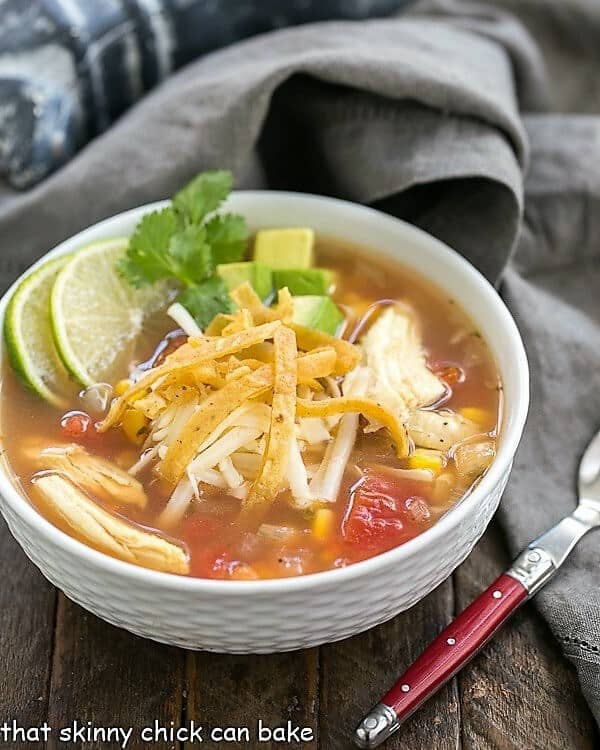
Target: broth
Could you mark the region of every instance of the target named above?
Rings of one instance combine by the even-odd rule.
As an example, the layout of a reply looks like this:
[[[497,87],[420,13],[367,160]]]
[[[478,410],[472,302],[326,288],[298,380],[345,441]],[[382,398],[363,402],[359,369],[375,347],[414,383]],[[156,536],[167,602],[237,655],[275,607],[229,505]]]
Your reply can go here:
[[[406,473],[415,461],[397,457],[387,430],[365,433],[361,429],[346,468],[337,501],[312,513],[298,511],[289,505],[289,491],[281,491],[259,524],[238,519],[240,501],[223,490],[204,483],[201,502],[194,502],[177,525],[162,529],[157,520],[173,490],[147,466],[138,476],[149,498],[145,508],[137,509],[101,498],[94,499],[111,512],[145,528],[154,529],[185,546],[190,558],[189,576],[242,579],[283,577],[317,572],[354,563],[399,545],[430,527],[479,481],[479,476],[461,475],[452,450],[442,452],[444,482],[423,480],[423,475]],[[382,300],[400,301],[411,308],[419,321],[428,364],[447,384],[446,395],[434,406],[477,417],[481,429],[472,440],[496,437],[501,400],[498,371],[487,346],[456,300],[446,298],[439,289],[394,261],[344,241],[319,236],[316,245],[317,265],[337,272],[338,283],[332,299],[347,313],[344,336],[351,334],[372,305]],[[117,428],[101,434],[90,428],[83,435],[65,433],[63,414],[25,389],[15,376],[4,357],[1,419],[6,455],[20,486],[36,507],[54,524],[76,536],[62,518],[48,512],[31,483],[40,467],[32,458],[43,447],[64,444],[66,438],[82,444],[90,453],[104,457],[126,470],[137,461],[140,450]],[[134,356],[137,362],[148,360],[163,334],[177,326],[163,318],[142,339]],[[74,389],[69,409],[86,412],[86,405]],[[311,464],[311,446],[303,455],[308,468]],[[363,330],[377,317],[375,307]],[[422,451],[425,463],[432,458]]]

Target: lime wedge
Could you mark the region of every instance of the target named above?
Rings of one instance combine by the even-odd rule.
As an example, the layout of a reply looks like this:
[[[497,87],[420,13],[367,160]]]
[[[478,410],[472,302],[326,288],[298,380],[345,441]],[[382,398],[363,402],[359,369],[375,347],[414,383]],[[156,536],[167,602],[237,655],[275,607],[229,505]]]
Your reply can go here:
[[[12,296],[7,307],[4,324],[4,332],[8,357],[14,370],[25,384],[45,400],[55,406],[62,407],[66,405],[65,395],[72,389],[67,371],[63,365],[54,344],[50,319],[50,297],[53,284],[57,276],[69,258],[64,256],[47,262],[25,277]]]
[[[145,320],[169,303],[168,293],[164,284],[136,289],[121,278],[114,265],[123,255],[129,242],[126,237],[95,242],[77,251],[64,266],[56,278],[50,298],[51,321],[56,347],[67,370],[85,387],[100,382],[113,382],[116,378],[125,376]]]

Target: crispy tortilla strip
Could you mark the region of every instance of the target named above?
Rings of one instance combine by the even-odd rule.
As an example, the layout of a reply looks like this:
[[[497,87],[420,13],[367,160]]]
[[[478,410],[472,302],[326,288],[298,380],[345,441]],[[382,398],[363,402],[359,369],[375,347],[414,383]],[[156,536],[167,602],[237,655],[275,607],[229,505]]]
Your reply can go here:
[[[154,533],[144,531],[103,509],[68,480],[56,474],[46,474],[35,479],[34,484],[36,493],[48,511],[74,532],[76,536],[86,543],[121,560],[165,572],[184,574],[189,573],[189,560],[187,554],[183,548]]]
[[[314,379],[326,377],[332,374],[337,360],[337,355],[333,347],[322,347],[301,355],[297,359],[297,375],[298,383],[303,384],[303,383],[310,384]]]
[[[282,325],[278,320],[225,337],[209,339],[203,338],[190,340],[186,346],[194,350],[190,357],[183,359],[179,353],[182,347],[167,358],[163,364],[149,371],[141,378],[121,397],[113,401],[108,414],[98,427],[99,432],[104,432],[119,421],[127,405],[131,400],[144,394],[157,380],[166,375],[173,375],[178,372],[185,372],[193,370],[197,373],[202,370],[195,370],[208,363],[209,369],[211,360],[234,354],[273,337],[274,332]]]
[[[286,311],[286,305],[282,304],[282,309],[265,307],[248,282],[245,282],[230,293],[233,300],[241,307],[246,307],[251,313],[255,323],[265,324],[270,321],[281,320],[296,333],[297,349],[307,352],[325,346],[334,348],[337,355],[337,361],[334,371],[335,375],[344,375],[354,368],[359,362],[361,358],[361,350],[353,344],[320,331],[308,328],[292,322],[285,317]]]
[[[250,328],[255,325],[250,311],[246,308],[242,308],[234,313],[228,314],[219,313],[213,319],[205,331],[206,336],[224,336],[233,334]]]
[[[337,358],[334,370],[334,375],[344,375],[351,371],[359,362],[361,358],[361,350],[356,346],[342,339],[338,339],[323,332],[293,323],[289,323],[288,326],[295,332],[298,349],[309,352],[315,348],[328,347],[332,347],[336,352]]]
[[[271,418],[267,442],[259,473],[243,505],[243,513],[252,515],[267,508],[275,499],[284,482],[288,461],[291,441],[295,436],[295,426],[297,371],[296,359],[297,351],[295,335],[288,327],[281,327],[274,335],[275,356]]]
[[[340,414],[361,413],[367,417],[376,421],[387,427],[395,444],[398,457],[405,457],[409,454],[410,446],[406,426],[399,421],[393,414],[376,402],[369,399],[349,397],[334,398],[314,401],[305,399],[297,399],[296,408],[296,414],[300,417],[328,417]]]
[[[194,459],[199,447],[213,430],[233,411],[250,399],[255,398],[271,389],[273,382],[273,366],[264,365],[259,369],[228,383],[222,389],[211,394],[202,402],[186,424],[176,440],[170,445],[166,454],[159,467],[160,475],[173,486],[180,481],[188,465]]]
[[[278,304],[272,308],[277,313],[278,319],[286,323],[292,320],[294,312],[293,298],[287,287],[283,287],[278,292]]]
[[[98,456],[93,456],[77,443],[45,448],[35,457],[40,470],[56,470],[77,486],[104,501],[143,508],[147,505],[147,496],[141,483],[114,463]]]
[[[245,282],[230,292],[231,299],[241,308],[248,309],[252,315],[256,323],[263,323],[277,319],[274,310],[264,306],[259,296],[258,296],[249,282]]]

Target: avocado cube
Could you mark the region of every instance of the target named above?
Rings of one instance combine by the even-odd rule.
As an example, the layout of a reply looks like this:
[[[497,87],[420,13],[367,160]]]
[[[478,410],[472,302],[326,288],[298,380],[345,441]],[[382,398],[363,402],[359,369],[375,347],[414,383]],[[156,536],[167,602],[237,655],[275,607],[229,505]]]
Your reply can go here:
[[[343,321],[344,317],[340,310],[330,298],[326,296],[310,295],[298,296],[293,298],[294,310],[293,321],[298,324],[310,328],[320,330],[331,335],[335,335],[340,325]]]
[[[259,263],[250,261],[251,262],[240,262],[217,265],[217,273],[224,281],[229,291],[231,291],[245,282],[249,282],[258,296],[263,300],[267,298],[271,292],[273,286],[272,273],[270,268]]]
[[[282,269],[273,271],[273,282],[275,289],[279,289],[287,287],[292,295],[296,296],[305,295],[326,295],[331,287],[333,278],[333,273],[327,270],[315,268],[316,269]]]
[[[264,229],[257,232],[254,244],[254,260],[268,266],[273,269],[307,269],[313,265],[314,233],[312,229],[306,228],[286,228],[284,229]]]

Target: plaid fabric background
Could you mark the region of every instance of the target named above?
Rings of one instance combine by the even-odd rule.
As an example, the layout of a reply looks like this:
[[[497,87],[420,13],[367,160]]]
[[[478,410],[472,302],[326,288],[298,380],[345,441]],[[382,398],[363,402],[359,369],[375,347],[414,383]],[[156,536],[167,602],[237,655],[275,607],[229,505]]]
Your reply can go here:
[[[335,18],[356,19],[389,14],[406,4],[408,0],[0,0],[0,175],[14,188],[22,189],[33,185],[65,162],[92,137],[106,129],[114,119],[173,71],[202,54],[245,37],[280,27]]]

